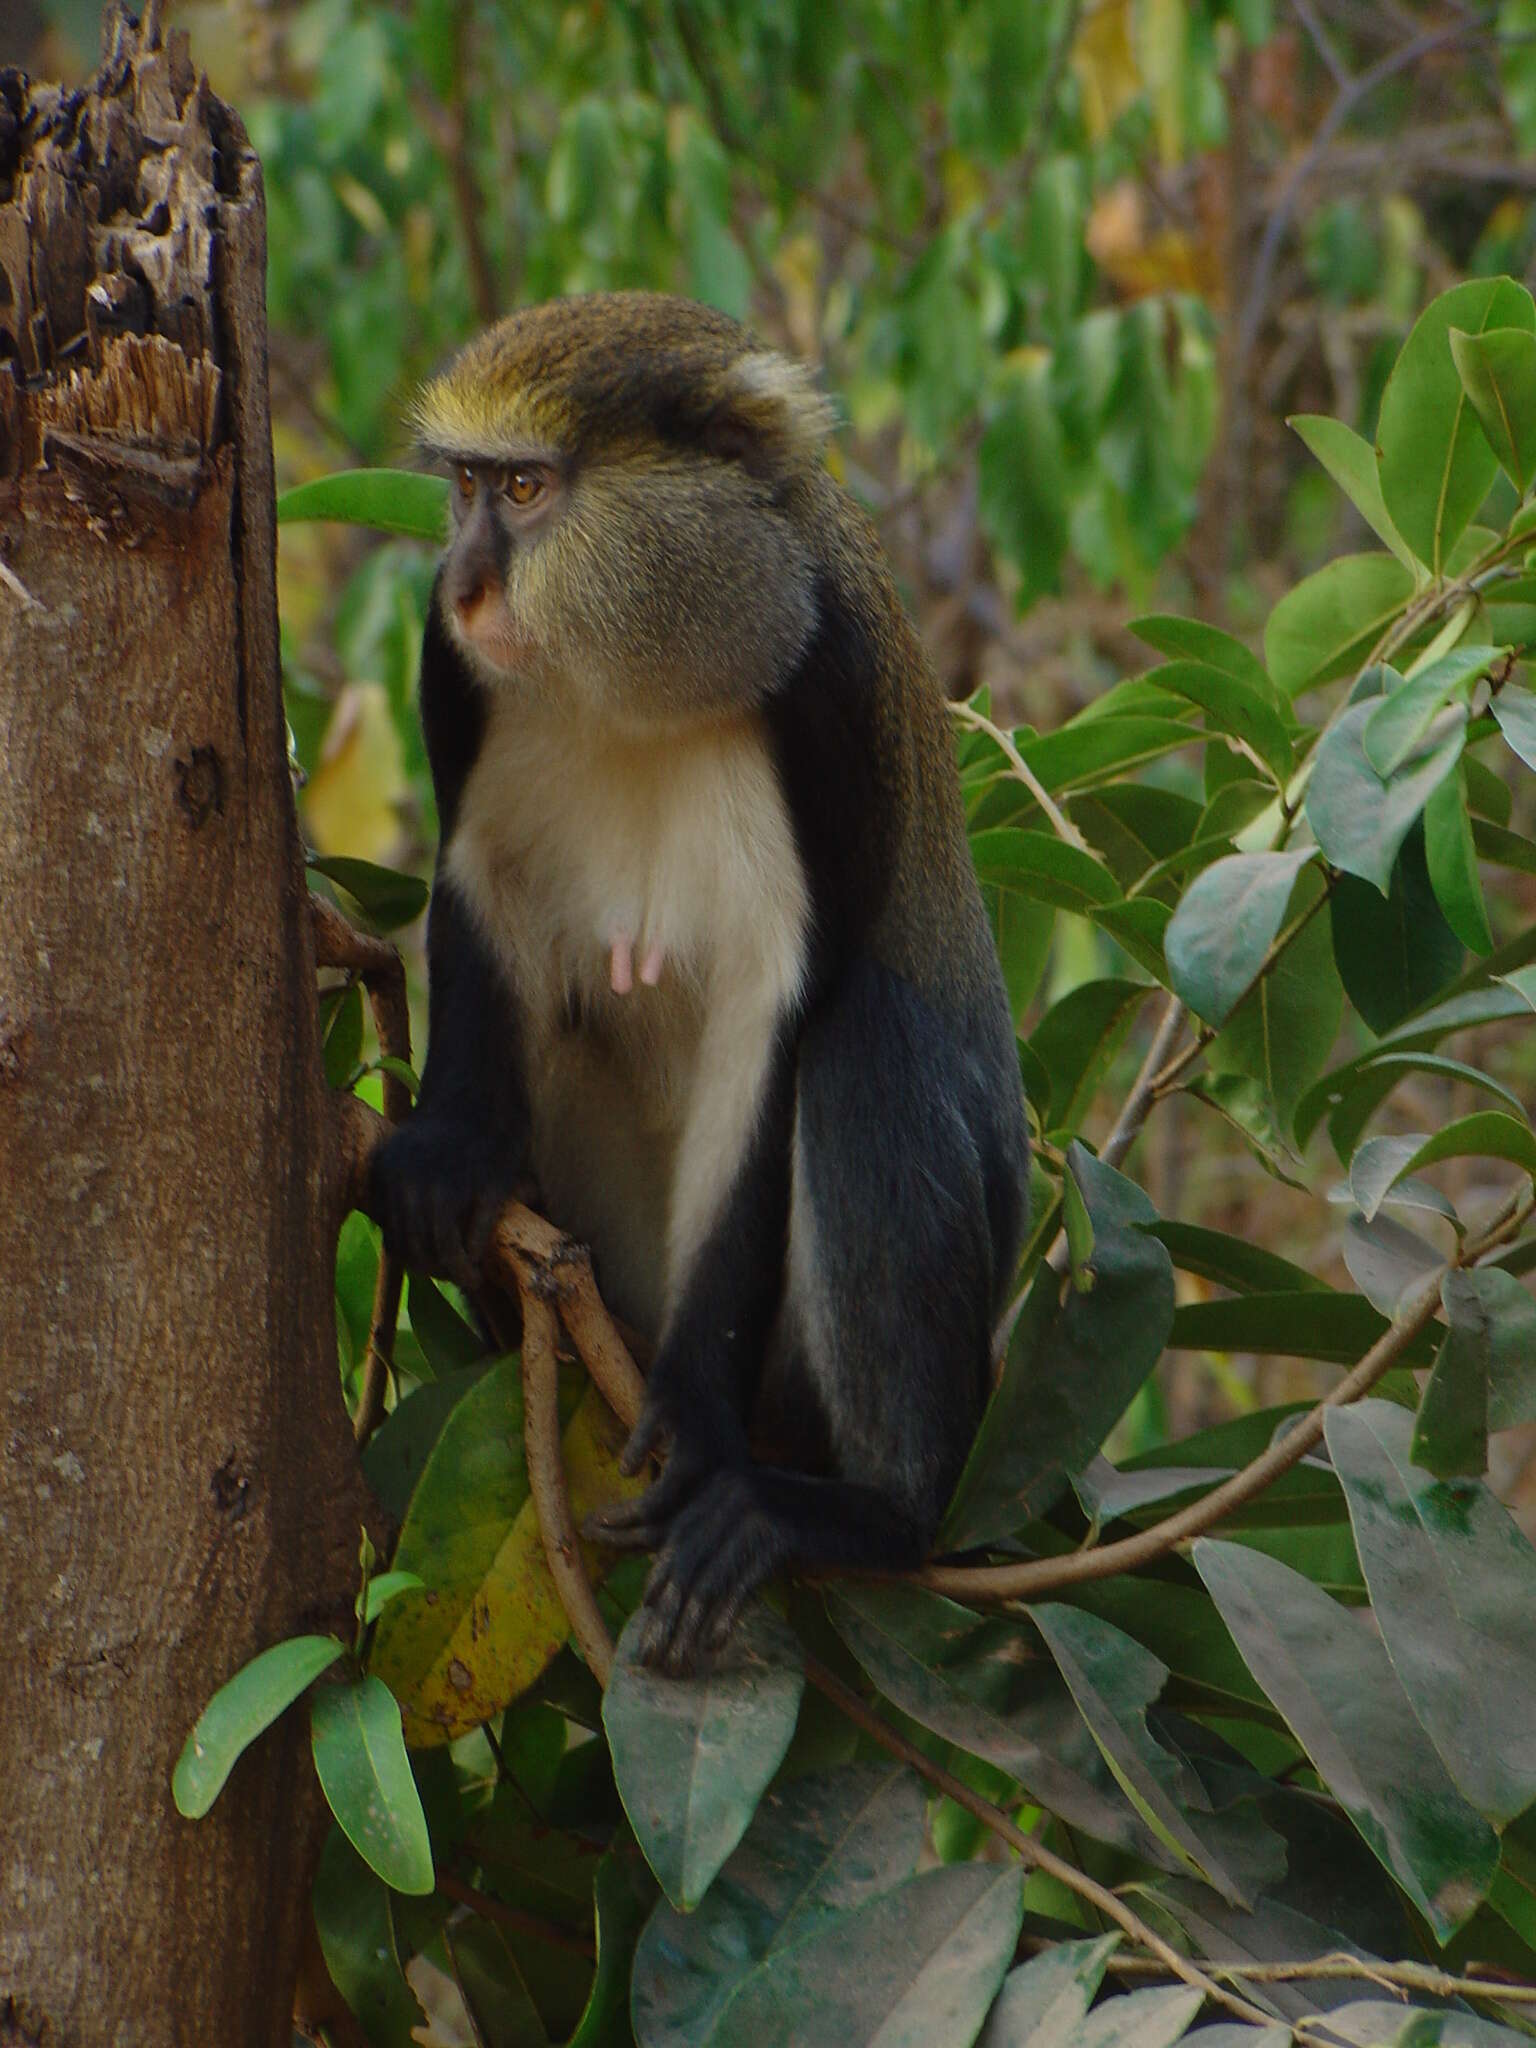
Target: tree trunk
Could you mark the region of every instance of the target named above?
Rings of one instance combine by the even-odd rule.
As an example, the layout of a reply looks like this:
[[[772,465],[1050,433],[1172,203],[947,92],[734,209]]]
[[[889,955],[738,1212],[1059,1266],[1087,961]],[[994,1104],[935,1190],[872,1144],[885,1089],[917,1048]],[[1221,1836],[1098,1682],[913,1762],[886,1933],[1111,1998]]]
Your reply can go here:
[[[100,75],[82,95],[0,74],[0,1435],[0,1610],[8,1636],[0,1781],[0,2042],[270,2044],[284,2041],[319,1815],[302,1717],[289,1717],[246,1754],[209,1818],[192,1825],[172,1809],[169,1772],[198,1708],[245,1659],[287,1633],[345,1622],[364,1497],[339,1396],[331,1289],[338,1196],[316,1030],[314,968],[278,675],[260,169],[237,120],[193,73],[183,37],[162,41],[153,3],[142,27],[114,18]]]

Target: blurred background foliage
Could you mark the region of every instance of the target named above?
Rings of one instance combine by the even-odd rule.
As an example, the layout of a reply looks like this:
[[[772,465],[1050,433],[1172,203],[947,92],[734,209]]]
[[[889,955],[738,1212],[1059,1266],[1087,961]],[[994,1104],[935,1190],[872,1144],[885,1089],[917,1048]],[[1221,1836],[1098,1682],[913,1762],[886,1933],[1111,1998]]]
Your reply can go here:
[[[1383,379],[1417,308],[1458,277],[1504,271],[1530,280],[1536,248],[1536,0],[840,0],[167,0],[219,92],[241,110],[265,164],[269,205],[271,362],[280,482],[408,457],[401,421],[412,385],[478,326],[513,306],[563,292],[638,285],[682,291],[716,303],[822,367],[846,422],[834,459],[875,520],[949,693],[987,688],[1003,722],[1050,730],[1147,658],[1123,623],[1139,611],[1190,611],[1255,641],[1271,603],[1301,574],[1365,538],[1357,518],[1283,422],[1289,413],[1329,413],[1371,437]],[[427,869],[436,830],[412,699],[430,553],[342,527],[285,527],[279,596],[305,828],[317,850]],[[1137,1166],[1161,1211],[1219,1223],[1342,1281],[1336,1218],[1169,1103]],[[1128,1451],[1221,1413],[1310,1389],[1311,1368],[1214,1356],[1163,1368],[1125,1424]],[[4,0],[0,56],[41,75],[83,77],[94,56],[97,0]],[[1034,1009],[1125,965],[1109,937],[1063,915]],[[1401,1119],[1425,1130],[1473,1104],[1432,1079],[1401,1089]],[[1200,795],[1198,755],[1157,763],[1154,776]],[[1513,1039],[1499,1067],[1530,1098],[1532,1051]],[[1105,1105],[1122,1093],[1130,1052],[1106,1074]]]

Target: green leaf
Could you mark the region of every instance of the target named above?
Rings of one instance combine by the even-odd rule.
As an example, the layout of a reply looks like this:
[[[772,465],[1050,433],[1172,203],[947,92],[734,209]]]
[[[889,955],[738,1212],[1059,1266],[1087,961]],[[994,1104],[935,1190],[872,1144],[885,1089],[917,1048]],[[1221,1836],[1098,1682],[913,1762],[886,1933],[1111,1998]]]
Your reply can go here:
[[[172,1774],[172,1793],[178,1811],[188,1818],[199,1818],[210,1809],[240,1754],[324,1671],[346,1652],[343,1644],[333,1636],[310,1635],[287,1639],[257,1656],[213,1695],[193,1726]]]
[[[1022,1878],[1018,1867],[965,1862],[924,1872],[790,1945],[778,1944],[736,1992],[718,2029],[695,2038],[720,2048],[770,2040],[793,2042],[796,2048],[849,2048],[849,2043],[879,2042],[882,2048],[966,2048],[974,2041],[1012,1957],[1022,1918]]]
[[[345,1088],[350,1082],[357,1067],[361,1052],[364,1028],[362,987],[357,983],[353,983],[341,991],[334,1004],[324,1042],[324,1068],[327,1087],[336,1090]]]
[[[849,1911],[904,1881],[924,1847],[924,1790],[917,1778],[884,1762],[858,1762],[832,1773],[808,1775],[767,1793],[747,1834],[696,1911],[685,1916],[660,1900],[638,1943],[633,1976],[633,2013],[637,2038],[648,2048],[699,2048],[699,2044],[740,2037],[730,2025],[731,2001],[780,1951],[792,1948],[820,1930],[842,1925]]]
[[[1230,1903],[1249,1907],[1252,1897],[1209,1842],[1203,1839],[1188,1806],[1208,1803],[1193,1773],[1155,1740],[1147,1724],[1147,1708],[1156,1701],[1168,1679],[1168,1668],[1126,1633],[1093,1614],[1071,1606],[1045,1602],[1029,1610],[1111,1771],[1139,1815],[1182,1868],[1212,1886]]]
[[[1468,1156],[1503,1159],[1536,1175],[1536,1136],[1527,1123],[1501,1111],[1478,1111],[1454,1121],[1422,1142],[1401,1166],[1396,1178],[1442,1160]]]
[[[1128,1031],[1139,1006],[1153,991],[1147,984],[1123,978],[1106,978],[1080,984],[1050,1008],[1027,1042],[1029,1050],[1051,1078],[1049,1099],[1035,1104],[1047,1129],[1074,1129],[1089,1106],[1103,1074]]]
[[[447,539],[450,483],[446,477],[388,469],[361,469],[339,473],[291,488],[277,497],[276,516],[279,524],[307,521],[336,521],[367,526],[384,532],[412,536],[441,547]]]
[[[1523,498],[1536,476],[1536,335],[1520,327],[1496,327],[1473,335],[1452,327],[1449,334],[1450,351],[1464,391],[1497,461]]]
[[[1437,718],[1454,696],[1465,702],[1475,682],[1507,654],[1508,650],[1480,643],[1466,643],[1403,680],[1390,684],[1385,695],[1375,700],[1362,729],[1362,749],[1369,764],[1384,783],[1426,746]],[[1390,677],[1396,673],[1388,667],[1383,676]]]
[[[1536,1800],[1536,1631],[1536,1550],[1480,1478],[1434,1478],[1411,1463],[1412,1417],[1390,1402],[1366,1400],[1326,1414],[1327,1448],[1347,1494],[1357,1545],[1383,1640],[1410,1703],[1460,1790],[1477,1810],[1501,1828]]]
[[[1512,1274],[1485,1265],[1464,1277],[1476,1289],[1489,1321],[1488,1422],[1490,1430],[1497,1431],[1536,1420],[1536,1301]]]
[[[408,1280],[407,1303],[411,1328],[429,1365],[439,1377],[453,1374],[485,1359],[488,1347],[476,1331],[460,1316],[436,1282],[423,1273],[412,1273]]]
[[[1039,737],[1022,739],[1019,748],[1022,758],[1048,791],[1056,793],[1122,779],[1133,769],[1200,740],[1198,729],[1176,719],[1130,715],[1093,718],[1080,715],[1058,730]]]
[[[1182,897],[1165,934],[1165,948],[1173,991],[1206,1022],[1219,1025],[1226,1020],[1251,984],[1282,925],[1298,874],[1316,850],[1310,847],[1293,852],[1235,855],[1220,859],[1201,872]]]
[[[1090,854],[1048,833],[1002,827],[976,832],[969,841],[979,882],[1017,891],[1029,899],[1077,912],[1119,901],[1121,891],[1107,869]]]
[[[1414,593],[1414,576],[1391,554],[1365,553],[1341,556],[1298,584],[1273,607],[1265,629],[1265,659],[1276,684],[1290,697],[1358,667]]]
[[[1513,1092],[1477,1068],[1433,1053],[1386,1053],[1359,1066],[1344,1070],[1344,1080],[1329,1119],[1330,1138],[1340,1162],[1347,1164],[1370,1117],[1405,1073],[1416,1071],[1482,1088],[1507,1103],[1516,1113],[1523,1114],[1522,1104]],[[1380,901],[1371,890],[1371,901]]]
[[[394,1523],[404,1522],[416,1484],[446,1421],[472,1386],[483,1376],[485,1366],[464,1370],[418,1386],[393,1408],[363,1450],[362,1467],[368,1485]]]
[[[1492,1829],[1462,1798],[1408,1704],[1381,1643],[1305,1577],[1254,1549],[1205,1538],[1195,1542],[1192,1558],[1247,1663],[1370,1848],[1425,1914],[1442,1943],[1477,1909],[1498,1866],[1498,1843]]]
[[[363,1618],[365,1625],[373,1623],[389,1602],[403,1592],[421,1588],[424,1582],[413,1572],[392,1570],[369,1579]]]
[[[1497,328],[1536,330],[1536,306],[1524,288],[1508,278],[1477,278],[1443,292],[1423,311],[1407,338],[1382,394],[1377,434],[1379,476],[1383,499],[1400,533],[1418,557],[1438,575],[1455,542],[1479,508],[1496,474],[1497,461],[1469,405],[1448,340],[1453,327],[1475,337]]]
[[[412,923],[426,907],[430,893],[429,885],[418,876],[391,869],[366,860],[340,856],[325,856],[307,855],[307,867],[339,885],[357,903],[375,929],[384,933]]]
[[[1463,946],[1439,909],[1427,869],[1422,824],[1409,828],[1392,869],[1386,899],[1374,885],[1348,873],[1338,878],[1329,905],[1333,957],[1349,999],[1374,1033],[1388,1030],[1447,987],[1463,967]]]
[[[1275,691],[1267,683],[1263,692],[1216,667],[1199,661],[1175,660],[1155,669],[1144,680],[1200,706],[1212,727],[1244,742],[1269,769],[1278,787],[1285,788],[1294,766],[1291,743],[1276,707]]]
[[[1286,422],[1343,491],[1372,530],[1412,574],[1418,572],[1415,558],[1395,526],[1382,497],[1375,449],[1343,422],[1324,415],[1294,415]]]
[[[1186,658],[1208,664],[1244,683],[1278,704],[1282,700],[1260,660],[1244,643],[1223,630],[1205,622],[1171,615],[1148,615],[1129,622],[1129,630],[1158,651],[1171,658]]]
[[[1288,1130],[1297,1101],[1325,1061],[1337,1035],[1343,1008],[1343,991],[1333,962],[1328,923],[1322,916],[1313,916],[1230,1014],[1208,1052],[1212,1078],[1235,1072],[1260,1082],[1283,1129]],[[1322,896],[1325,885],[1315,866],[1303,869],[1295,887],[1291,908],[1296,915]]]
[[[599,1864],[592,1883],[597,1943],[596,1972],[581,2019],[566,2048],[630,2048],[630,1988],[637,1944],[657,1896],[648,1871],[627,1830]]]
[[[1060,1674],[1022,1623],[1011,1617],[984,1617],[919,1587],[853,1583],[831,1586],[826,1594],[828,1616],[877,1689],[920,1726],[1007,1774],[1034,1801],[1075,1829],[1171,1870],[1184,1866],[1131,1807],[1099,1753]]]
[[[316,1691],[311,1702],[312,1749],[318,1778],[335,1818],[358,1853],[390,1888],[416,1896],[432,1893],[435,1880],[427,1824],[405,1750],[398,1705],[385,1683],[370,1674],[350,1684],[329,1685]]]
[[[1487,1468],[1489,1377],[1492,1320],[1479,1283],[1484,1276],[1452,1269],[1441,1280],[1441,1298],[1449,1326],[1417,1411],[1411,1449],[1412,1462],[1439,1477],[1480,1476]]]
[[[1116,1933],[1095,1939],[1060,1942],[1009,1973],[979,2038],[978,2048],[1067,2048],[1077,2040],[1077,2031],[1103,1979],[1106,1963],[1122,1938]]]
[[[1464,779],[1459,773],[1448,776],[1430,796],[1424,812],[1425,850],[1429,876],[1445,919],[1461,941],[1477,955],[1491,952],[1494,942],[1483,895]]]
[[[1527,766],[1536,768],[1536,695],[1527,690],[1506,685],[1492,701],[1490,708],[1504,738],[1510,747]]]
[[[1373,883],[1385,897],[1389,891],[1392,868],[1404,839],[1435,789],[1454,770],[1466,739],[1465,709],[1429,747],[1386,781],[1378,775],[1364,752],[1363,733],[1377,706],[1369,699],[1344,711],[1319,745],[1306,801],[1307,817],[1329,863]]]
[[[1174,1285],[1168,1253],[1144,1228],[1158,1219],[1143,1191],[1074,1142],[1068,1154],[1068,1170],[1077,1179],[1094,1231],[1091,1292],[1069,1287],[1063,1303],[1056,1274],[1040,1269],[944,1525],[944,1547],[959,1548],[1000,1538],[1048,1509],[1066,1488],[1070,1474],[1086,1464],[1156,1363],[1174,1312]]]
[[[1445,1270],[1447,1259],[1436,1247],[1392,1218],[1380,1215],[1371,1221],[1356,1215],[1348,1220],[1342,1250],[1347,1270],[1366,1299],[1391,1320],[1404,1313],[1410,1299]]]
[[[1385,1999],[1352,2001],[1329,2009],[1325,2023],[1329,2033],[1355,2048],[1440,2048],[1524,2048],[1530,2034],[1455,2010],[1406,2012],[1404,2006]]]
[[[687,1680],[666,1677],[638,1662],[634,1649],[642,1617],[632,1617],[621,1638],[602,1710],[619,1793],[646,1859],[673,1905],[686,1912],[696,1906],[741,1838],[793,1735],[804,1681],[798,1641],[782,1621],[760,1604],[749,1611],[710,1668]]]
[[[1385,1331],[1388,1323],[1367,1301],[1347,1292],[1260,1293],[1235,1299],[1187,1303],[1177,1309],[1167,1341],[1169,1348],[1260,1353],[1322,1360],[1353,1366]],[[1429,1366],[1433,1358],[1433,1339],[1422,1334],[1405,1349],[1404,1364]]]
[[[371,2048],[418,2048],[417,2028],[425,2027],[426,2017],[405,1976],[397,1942],[391,1893],[353,1848],[339,1827],[332,1828],[322,1853],[312,1893],[315,1924],[326,1968],[335,1986],[361,2023]]]
[[[1130,1992],[1103,2002],[1070,2034],[1070,2048],[1169,2048],[1182,2039],[1201,2006],[1201,1992],[1176,1985]],[[1001,2048],[1012,2048],[1013,2036],[988,2032],[982,2038],[982,2048],[995,2040]],[[1233,2030],[1254,2036],[1243,2048],[1257,2048],[1260,2029]]]

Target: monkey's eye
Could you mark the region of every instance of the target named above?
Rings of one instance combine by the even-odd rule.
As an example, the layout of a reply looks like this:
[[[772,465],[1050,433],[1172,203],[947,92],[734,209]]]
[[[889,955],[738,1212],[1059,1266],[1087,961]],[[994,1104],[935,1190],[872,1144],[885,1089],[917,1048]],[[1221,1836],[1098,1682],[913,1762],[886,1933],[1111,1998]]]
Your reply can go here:
[[[455,472],[455,486],[459,499],[466,504],[472,500],[475,490],[475,478],[472,469],[466,465],[460,465]]]
[[[543,493],[546,486],[544,475],[536,469],[513,467],[508,470],[504,485],[505,494],[515,506],[524,507],[533,504]]]

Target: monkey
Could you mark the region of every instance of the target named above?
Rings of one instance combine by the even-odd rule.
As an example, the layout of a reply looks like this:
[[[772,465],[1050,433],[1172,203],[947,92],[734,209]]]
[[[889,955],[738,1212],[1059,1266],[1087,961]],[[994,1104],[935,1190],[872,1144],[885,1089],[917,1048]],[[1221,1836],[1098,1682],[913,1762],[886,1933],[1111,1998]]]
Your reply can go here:
[[[667,1446],[659,1479],[587,1523],[603,1543],[657,1552],[643,1598],[640,1656],[676,1674],[724,1645],[749,1596],[776,1572],[916,1568],[928,1554],[989,1396],[994,1324],[1010,1284],[1026,1218],[1028,1145],[1012,1014],[972,865],[946,708],[870,524],[825,465],[832,413],[809,372],[721,313],[672,296],[628,292],[571,297],[516,312],[472,341],[418,397],[414,422],[423,454],[451,475],[454,532],[436,578],[423,638],[418,697],[441,832],[428,921],[428,1045],[417,1105],[375,1157],[372,1204],[387,1243],[409,1266],[473,1277],[501,1203],[531,1177],[552,1220],[589,1246],[607,1305],[655,1344],[643,1409],[620,1459],[630,1475]]]

